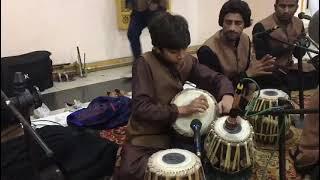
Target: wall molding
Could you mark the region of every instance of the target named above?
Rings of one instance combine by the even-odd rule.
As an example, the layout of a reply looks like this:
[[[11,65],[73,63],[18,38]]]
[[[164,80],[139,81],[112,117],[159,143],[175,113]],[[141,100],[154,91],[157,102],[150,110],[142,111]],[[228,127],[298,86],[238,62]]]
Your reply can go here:
[[[123,58],[118,58],[106,60],[103,60],[86,64],[86,68],[87,72],[93,72],[108,69],[132,65],[133,60],[132,57],[121,57]],[[63,72],[66,73],[74,73],[79,74],[79,66],[78,62],[74,62],[76,63],[71,64],[53,65],[53,72],[54,74]],[[200,47],[200,45],[196,45],[194,46],[190,46],[187,50],[188,53],[192,54],[196,54],[197,51]]]

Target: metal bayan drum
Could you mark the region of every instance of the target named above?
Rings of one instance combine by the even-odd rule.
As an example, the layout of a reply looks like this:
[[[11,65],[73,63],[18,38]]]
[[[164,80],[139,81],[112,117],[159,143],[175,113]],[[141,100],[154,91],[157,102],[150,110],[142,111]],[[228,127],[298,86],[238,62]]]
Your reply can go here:
[[[159,151],[155,153],[149,158],[145,175],[144,180],[155,180],[153,179],[162,180],[169,180],[173,179],[174,180],[178,179],[185,180],[204,180],[205,177],[201,162],[199,158],[196,155],[189,151],[180,149],[168,149],[166,150]]]
[[[176,95],[173,99],[171,103],[172,103],[178,106],[182,106],[190,104],[192,100],[193,100],[201,95],[204,95],[208,101],[209,107],[205,112],[201,113],[194,114],[190,116],[186,117],[180,117],[175,121],[176,122],[172,125],[176,132],[183,136],[189,137],[193,137],[193,131],[190,127],[190,124],[193,119],[198,119],[202,122],[202,127],[200,131],[201,135],[202,135],[206,134],[211,123],[211,122],[215,120],[217,116],[217,107],[218,109],[217,103],[214,97],[208,92],[204,90],[191,88],[193,89],[185,89]]]
[[[277,137],[278,133],[278,117],[276,117],[269,115],[258,115],[256,116],[252,116],[248,118],[254,129],[254,140],[259,143],[266,144],[270,144],[274,145],[276,142]],[[274,89],[263,89],[260,91],[260,95],[257,100],[253,107],[253,111],[261,111],[269,108],[278,106],[278,99],[280,98],[284,98],[289,101],[289,96],[284,92],[280,90]],[[286,135],[289,131],[289,130],[291,123],[290,117],[289,115],[285,115],[285,125]],[[258,93],[257,91],[253,94],[253,98],[257,97]]]
[[[253,127],[249,123],[249,122],[239,117],[238,118],[240,129],[236,132],[230,132],[226,130],[225,125],[228,116],[224,116],[219,118],[211,124],[210,130],[207,135],[205,139],[204,148],[206,155],[210,162],[213,168],[223,172],[230,173],[236,173],[251,167],[253,163],[253,141],[252,143],[253,135]]]

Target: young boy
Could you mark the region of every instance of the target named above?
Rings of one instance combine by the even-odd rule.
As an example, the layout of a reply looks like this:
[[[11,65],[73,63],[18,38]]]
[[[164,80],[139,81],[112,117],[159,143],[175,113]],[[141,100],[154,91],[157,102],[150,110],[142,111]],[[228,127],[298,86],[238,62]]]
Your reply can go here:
[[[209,107],[205,97],[201,96],[193,100],[189,105],[177,107],[176,105],[170,103],[176,94],[183,90],[183,84],[187,81],[192,82],[202,89],[207,90],[214,95],[218,103],[219,113],[226,113],[230,111],[233,101],[233,87],[231,82],[223,75],[214,71],[203,65],[199,64],[196,58],[186,53],[186,49],[190,43],[190,35],[187,22],[184,18],[178,15],[173,15],[166,13],[154,18],[148,27],[151,35],[152,43],[154,47],[152,51],[144,54],[134,61],[133,68],[133,80],[132,84],[133,98],[132,114],[128,124],[127,135],[127,141],[124,145],[121,154],[121,159],[119,171],[115,178],[122,179],[141,180],[143,178],[148,159],[152,154],[162,149],[167,149],[172,147],[171,137],[172,133],[170,132],[172,124],[179,116],[188,116],[194,113],[203,112]]]

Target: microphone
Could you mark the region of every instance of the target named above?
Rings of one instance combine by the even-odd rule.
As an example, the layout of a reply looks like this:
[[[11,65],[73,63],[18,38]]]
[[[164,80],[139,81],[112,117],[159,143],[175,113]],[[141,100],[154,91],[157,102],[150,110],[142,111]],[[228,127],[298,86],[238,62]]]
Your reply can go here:
[[[230,133],[236,133],[240,131],[241,129],[240,125],[237,123],[237,119],[241,112],[240,105],[242,95],[241,97],[244,87],[244,85],[243,80],[240,80],[235,91],[234,99],[231,110],[230,109],[229,115],[224,124],[224,129]]]
[[[307,15],[303,12],[300,12],[298,15],[299,20],[300,19],[305,19],[310,20],[313,18],[311,16]]]
[[[257,38],[266,36],[267,35],[268,35],[274,31],[279,28],[279,26],[275,26],[270,29],[266,30],[262,32],[255,33],[253,36]]]
[[[193,130],[194,134],[194,144],[196,152],[196,154],[200,159],[201,157],[201,140],[200,131],[202,124],[199,119],[193,119],[190,124],[190,128]]]

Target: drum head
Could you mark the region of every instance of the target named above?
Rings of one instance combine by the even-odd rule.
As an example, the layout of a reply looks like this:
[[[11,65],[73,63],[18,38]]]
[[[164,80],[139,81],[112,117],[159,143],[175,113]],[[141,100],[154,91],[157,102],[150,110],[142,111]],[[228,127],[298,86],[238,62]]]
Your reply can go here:
[[[216,134],[222,139],[228,142],[243,142],[247,140],[253,132],[253,128],[249,123],[249,122],[239,117],[240,119],[241,130],[237,133],[229,133],[229,132],[225,130],[224,125],[225,122],[229,116],[224,116],[219,118],[214,122],[213,126],[214,126],[213,128]]]
[[[172,103],[178,106],[182,106],[187,105],[193,100],[201,95],[204,95],[208,101],[209,107],[204,113],[193,114],[193,115],[186,117],[179,117],[173,125],[173,128],[180,134],[184,136],[191,137],[193,137],[193,131],[190,127],[190,124],[193,119],[198,119],[202,122],[202,127],[200,131],[201,135],[206,134],[208,128],[213,120],[215,120],[216,116],[217,108],[217,103],[214,97],[208,92],[204,90],[198,89],[186,89],[177,94],[172,101]]]
[[[201,167],[201,161],[196,155],[189,151],[181,149],[169,149],[165,150],[159,151],[155,153],[149,158],[148,165],[149,171],[161,176],[168,177],[183,176],[188,174],[192,174]]]
[[[259,98],[270,100],[276,100],[280,98],[290,99],[289,98],[289,97],[286,93],[281,90],[275,89],[262,89],[260,92],[260,96]],[[255,94],[256,96],[258,92],[256,90]]]

